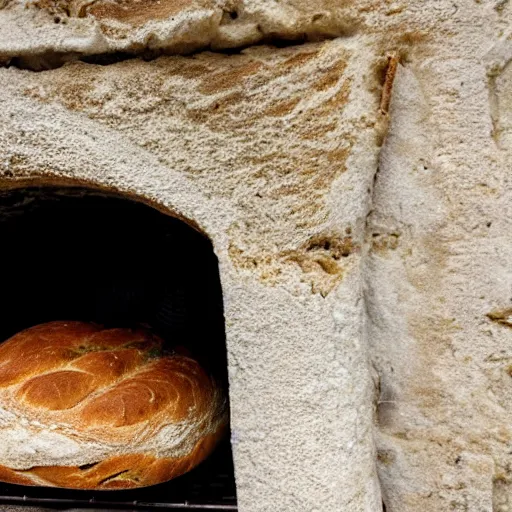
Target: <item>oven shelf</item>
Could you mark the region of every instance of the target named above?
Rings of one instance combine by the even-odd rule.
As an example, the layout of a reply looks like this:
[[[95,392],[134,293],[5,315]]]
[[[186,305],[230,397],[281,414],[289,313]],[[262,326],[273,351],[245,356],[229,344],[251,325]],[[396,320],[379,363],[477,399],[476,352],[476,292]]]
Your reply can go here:
[[[107,501],[60,499],[19,497],[7,496],[0,496],[0,504],[8,505],[43,506],[55,508],[71,507],[111,510],[121,509],[126,510],[149,510],[154,509],[187,510],[238,511],[237,506],[232,504],[212,504],[190,503],[186,502],[180,503],[150,503],[134,501],[135,502],[113,502]]]

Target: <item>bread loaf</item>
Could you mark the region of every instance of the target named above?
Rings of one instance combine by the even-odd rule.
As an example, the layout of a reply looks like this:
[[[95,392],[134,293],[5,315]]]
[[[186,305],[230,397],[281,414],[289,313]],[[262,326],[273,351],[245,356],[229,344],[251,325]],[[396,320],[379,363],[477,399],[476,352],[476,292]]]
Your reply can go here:
[[[212,450],[227,427],[227,402],[221,390],[196,361],[180,354],[162,354],[162,340],[145,330],[115,329],[106,330],[93,324],[78,322],[51,322],[22,331],[0,345],[0,480],[9,483],[83,489],[123,489],[146,486],[164,482],[188,471],[202,461]]]

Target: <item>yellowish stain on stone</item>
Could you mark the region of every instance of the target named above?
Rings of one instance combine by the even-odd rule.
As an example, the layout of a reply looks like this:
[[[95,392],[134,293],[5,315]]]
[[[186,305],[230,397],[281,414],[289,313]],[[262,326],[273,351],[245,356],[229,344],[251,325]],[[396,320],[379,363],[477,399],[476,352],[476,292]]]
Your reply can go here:
[[[355,77],[348,72],[352,53],[337,42],[323,42],[283,48],[259,47],[231,56],[205,52],[191,57],[162,57],[150,62],[131,60],[108,66],[89,65],[77,63],[44,74],[25,89],[25,96],[47,103],[59,103],[69,110],[83,113],[93,120],[125,134],[136,144],[157,155],[162,163],[176,170],[176,160],[188,163],[183,170],[208,197],[234,198],[243,190],[239,204],[240,217],[231,224],[229,251],[233,264],[240,269],[249,269],[267,285],[288,278],[290,268],[300,272],[316,293],[328,294],[343,277],[343,265],[328,255],[297,245],[297,240],[309,240],[330,217],[326,201],[333,182],[345,172],[359,130],[372,129],[372,119],[346,118],[345,113]],[[333,241],[333,249],[342,243]]]

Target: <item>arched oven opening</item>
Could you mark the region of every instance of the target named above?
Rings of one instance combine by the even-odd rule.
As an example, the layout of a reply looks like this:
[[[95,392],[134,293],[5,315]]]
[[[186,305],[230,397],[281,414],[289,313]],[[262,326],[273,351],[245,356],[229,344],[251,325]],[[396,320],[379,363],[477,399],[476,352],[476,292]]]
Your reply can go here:
[[[114,327],[148,326],[166,341],[191,353],[227,389],[227,369],[222,297],[217,261],[209,240],[184,222],[131,199],[82,188],[31,187],[0,192],[0,228],[2,277],[0,340],[5,340],[20,330],[45,322],[57,320],[81,320]],[[226,438],[209,458],[192,471],[169,482],[150,487],[124,491],[81,491],[0,484],[0,501],[4,503],[22,503],[26,505],[142,509],[159,508],[184,509],[236,510],[236,496],[230,441]]]

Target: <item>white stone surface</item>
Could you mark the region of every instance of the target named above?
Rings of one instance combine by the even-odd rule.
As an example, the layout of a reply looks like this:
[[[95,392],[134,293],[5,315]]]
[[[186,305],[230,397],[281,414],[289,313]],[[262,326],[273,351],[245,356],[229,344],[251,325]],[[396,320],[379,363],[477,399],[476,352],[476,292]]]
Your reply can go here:
[[[450,37],[438,35],[428,46],[412,51],[397,75],[392,103],[390,132],[380,158],[368,235],[374,242],[365,269],[369,326],[370,353],[380,376],[377,437],[380,481],[388,511],[453,510],[505,512],[512,505],[511,466],[512,408],[510,403],[512,330],[505,323],[493,322],[487,314],[507,310],[512,304],[512,209],[510,142],[508,138],[508,115],[512,86],[509,75],[511,53],[509,4],[500,13],[496,4],[467,6],[454,12],[444,26],[451,29]]]
[[[320,1],[164,3],[143,13],[129,4],[40,3],[27,6],[12,0],[0,12],[0,60],[13,66],[0,72],[0,169],[5,187],[33,179],[67,182],[77,180],[142,197],[197,224],[212,238],[220,263],[226,306],[235,459],[241,511],[379,512],[382,495],[387,512],[445,511],[504,512],[512,509],[512,331],[508,317],[512,302],[512,5],[506,1]],[[207,47],[217,49],[257,43],[268,38],[304,38],[342,36],[333,43],[282,48],[252,47],[235,56],[206,53],[188,57],[164,57],[148,63],[134,59],[103,66],[75,62],[41,74],[15,68],[47,69],[80,57],[114,51],[184,53]],[[390,130],[377,163],[384,122],[378,110],[385,56],[393,51],[401,58],[390,111]],[[373,433],[378,453],[373,452],[371,412],[375,408]]]
[[[211,237],[219,260],[224,297],[229,361],[232,439],[240,510],[272,510],[277,504],[285,510],[377,510],[380,506],[372,428],[372,394],[364,336],[361,266],[365,221],[376,166],[382,119],[379,109],[379,91],[363,72],[375,64],[373,54],[357,55],[354,42],[335,41],[282,48],[257,47],[230,57],[204,53],[194,58],[164,56],[150,63],[132,59],[108,67],[77,62],[42,74],[10,68],[0,70],[2,94],[0,113],[3,186],[18,186],[28,183],[78,183],[111,188],[146,200],[193,223]]]

